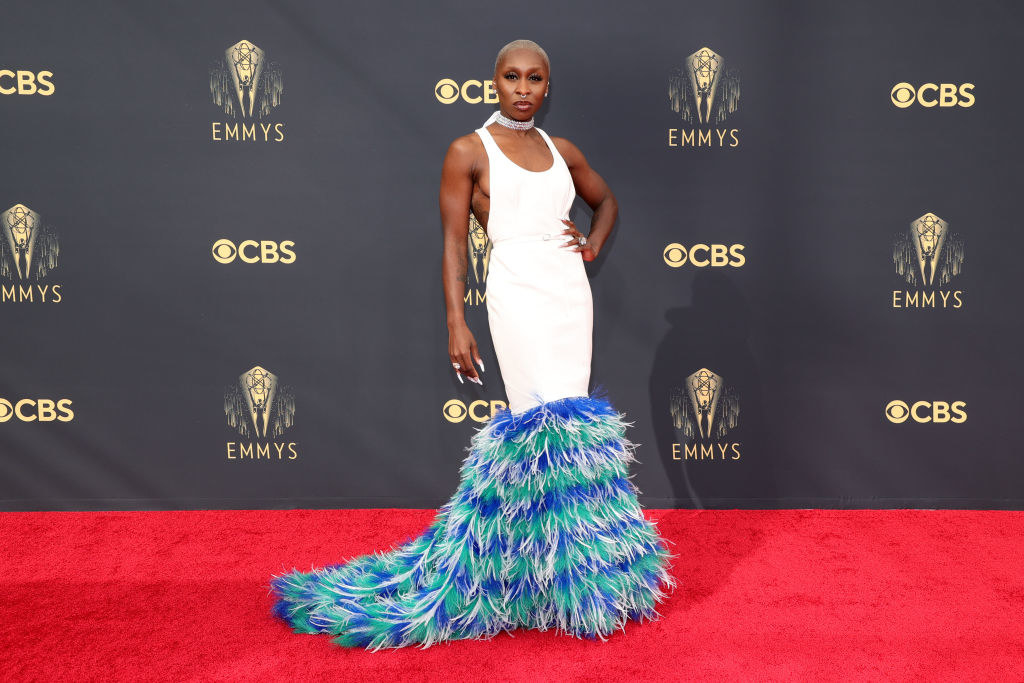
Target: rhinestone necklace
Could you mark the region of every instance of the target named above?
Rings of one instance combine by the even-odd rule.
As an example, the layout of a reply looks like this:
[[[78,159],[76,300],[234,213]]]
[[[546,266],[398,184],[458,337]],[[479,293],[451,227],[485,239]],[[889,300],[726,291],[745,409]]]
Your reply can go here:
[[[505,127],[516,130],[527,130],[534,127],[534,118],[532,117],[526,121],[520,121],[504,116],[499,110],[495,119],[496,122]]]

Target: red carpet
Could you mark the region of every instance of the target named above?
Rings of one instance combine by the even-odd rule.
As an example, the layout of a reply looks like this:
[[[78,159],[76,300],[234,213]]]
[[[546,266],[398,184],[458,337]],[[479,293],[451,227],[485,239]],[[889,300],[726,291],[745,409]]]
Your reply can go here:
[[[670,680],[691,679],[1024,680],[1024,513],[999,511],[817,510],[751,511],[651,511],[663,535],[672,541],[679,587],[664,608],[662,621],[631,625],[604,644],[545,633],[522,632],[493,639],[377,653],[340,649],[325,636],[296,635],[269,615],[268,577],[282,569],[332,563],[419,533],[433,517],[433,511],[358,510],[354,511],[248,511],[0,513],[0,678],[15,680],[447,680]]]

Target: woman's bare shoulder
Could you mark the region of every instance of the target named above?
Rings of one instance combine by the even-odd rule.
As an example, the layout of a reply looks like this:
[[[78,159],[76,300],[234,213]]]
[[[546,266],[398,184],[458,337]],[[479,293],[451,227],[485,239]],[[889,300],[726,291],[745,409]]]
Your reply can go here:
[[[480,136],[473,132],[454,139],[449,146],[448,155],[459,158],[466,157],[476,158],[484,149]]]
[[[585,162],[584,155],[578,147],[568,139],[563,137],[549,136],[552,142],[560,154],[569,166],[573,166],[576,163]]]

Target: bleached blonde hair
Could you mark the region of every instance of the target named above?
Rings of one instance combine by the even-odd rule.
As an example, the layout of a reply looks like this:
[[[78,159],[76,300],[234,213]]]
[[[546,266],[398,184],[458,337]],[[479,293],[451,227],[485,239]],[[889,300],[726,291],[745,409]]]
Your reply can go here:
[[[494,68],[495,72],[497,72],[498,67],[505,56],[510,52],[517,49],[528,49],[534,51],[541,56],[550,73],[550,61],[548,56],[544,49],[534,41],[526,39],[518,39],[510,42],[501,48],[497,55]]]

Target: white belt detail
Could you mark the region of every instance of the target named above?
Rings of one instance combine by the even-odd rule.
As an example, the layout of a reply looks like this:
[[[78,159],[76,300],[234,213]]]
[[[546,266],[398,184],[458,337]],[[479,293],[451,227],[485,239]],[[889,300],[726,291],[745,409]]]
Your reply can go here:
[[[573,235],[560,232],[523,235],[517,235],[508,237],[498,240],[492,240],[492,246],[496,247],[502,244],[509,243],[516,243],[538,241],[558,240],[560,237],[562,242],[567,242],[573,239]]]

